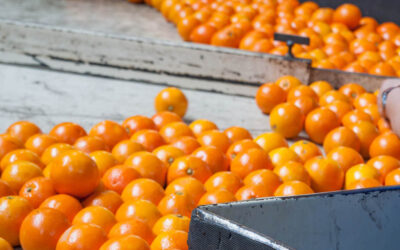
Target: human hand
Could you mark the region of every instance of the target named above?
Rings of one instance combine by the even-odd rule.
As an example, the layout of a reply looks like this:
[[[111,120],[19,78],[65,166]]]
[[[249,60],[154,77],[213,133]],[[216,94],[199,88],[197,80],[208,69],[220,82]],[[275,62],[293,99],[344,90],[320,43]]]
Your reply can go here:
[[[382,84],[378,98],[378,105],[381,115],[385,118],[390,122],[391,128],[399,137],[400,135],[400,80],[395,79],[387,80]],[[382,104],[382,95],[384,91],[389,89],[394,88],[387,94],[386,103],[385,109]]]

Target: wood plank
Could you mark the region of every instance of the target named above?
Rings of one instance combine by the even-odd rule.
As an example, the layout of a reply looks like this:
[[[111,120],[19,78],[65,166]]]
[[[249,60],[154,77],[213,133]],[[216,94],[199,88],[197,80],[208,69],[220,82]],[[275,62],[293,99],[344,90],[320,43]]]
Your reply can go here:
[[[130,116],[138,114],[150,116],[154,114],[153,99],[158,92],[164,88],[163,86],[130,81],[126,81],[43,70],[33,68],[4,65],[0,65],[0,131],[4,131],[12,123],[19,120],[29,120],[38,124],[44,131],[48,131],[56,124],[61,122],[70,121],[81,124],[84,128],[88,129],[96,123],[105,119],[120,121]],[[243,97],[188,89],[183,91],[189,100],[189,109],[185,118],[187,122],[203,118],[216,122],[220,129],[225,129],[231,126],[242,126],[249,129],[254,136],[269,130],[268,117],[261,114],[256,105],[253,98]]]

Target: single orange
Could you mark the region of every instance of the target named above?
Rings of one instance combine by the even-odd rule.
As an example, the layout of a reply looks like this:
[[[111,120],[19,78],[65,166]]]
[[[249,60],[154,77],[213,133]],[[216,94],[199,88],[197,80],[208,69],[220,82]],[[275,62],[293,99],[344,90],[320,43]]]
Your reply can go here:
[[[170,145],[165,145],[160,147],[159,147],[154,150],[153,153],[154,154],[169,167],[174,161],[175,159],[185,155],[185,153],[180,149],[174,146]]]
[[[143,200],[132,201],[124,202],[117,211],[115,215],[118,222],[126,221],[134,219],[139,220],[145,222],[151,229],[158,219],[162,217],[162,216],[156,205],[149,201]]]
[[[146,150],[150,152],[159,147],[166,144],[165,140],[159,132],[151,129],[144,129],[134,133],[130,139],[132,141],[141,144]]]
[[[362,18],[362,14],[360,10],[356,5],[347,3],[339,6],[335,11],[333,15],[333,21],[336,22],[345,24],[348,28],[352,30],[359,26],[361,18]]]
[[[21,143],[25,143],[28,138],[36,134],[38,134],[42,133],[41,129],[35,124],[31,122],[27,121],[19,121],[14,123],[7,128],[7,134],[11,135],[13,137],[17,138]],[[1,154],[0,157],[1,159]]]
[[[272,130],[283,135],[286,138],[292,138],[297,136],[303,129],[304,117],[300,109],[293,104],[289,103],[284,103],[276,106],[272,111],[270,115],[270,125]]]
[[[283,147],[272,150],[269,154],[269,156],[274,167],[275,168],[280,166],[290,161],[302,162],[300,161],[302,161],[300,157],[293,151],[290,149],[286,147]]]
[[[79,125],[75,123],[69,122],[66,122],[58,124],[57,125],[53,127],[49,133],[49,135],[50,135],[56,138],[60,142],[70,144],[74,144],[77,139],[81,137],[86,136],[87,134],[84,128],[83,128]]]
[[[166,195],[177,193],[177,192],[187,194],[193,201],[196,204],[203,194],[206,192],[205,185],[204,186],[202,182],[192,177],[188,176],[186,177],[182,177],[177,179],[173,181],[166,187],[165,192]]]
[[[354,83],[347,83],[339,88],[339,91],[343,94],[350,98],[352,100],[354,100],[361,95],[367,91],[361,85]]]
[[[175,122],[182,122],[182,118],[175,113],[168,111],[163,111],[155,114],[152,118],[153,121],[156,126],[157,129],[159,130],[164,126],[170,123]]]
[[[122,165],[118,165],[108,169],[104,174],[102,178],[102,180],[104,184],[107,189],[112,190],[118,193],[118,194],[122,193],[123,189],[132,181],[138,178],[140,178],[140,175],[138,171],[133,168],[126,166]]]
[[[64,143],[56,143],[46,148],[41,157],[41,162],[45,165],[47,165],[51,163],[56,157],[65,152],[71,150],[75,148],[72,145]]]
[[[266,83],[259,87],[259,88],[256,94],[256,102],[259,108],[263,113],[268,114],[272,111],[274,107],[286,101],[286,97],[287,93],[278,85],[273,83]]]
[[[77,225],[74,225],[70,227],[62,234],[57,243],[56,249],[99,249],[103,243],[107,241],[107,235],[105,231],[100,227],[96,225],[92,224],[81,224]]]
[[[72,225],[89,224],[91,224],[99,226],[107,233],[114,225],[117,222],[113,213],[109,210],[108,209],[101,206],[89,206],[84,208],[76,214],[72,222]]]
[[[179,214],[190,218],[192,211],[196,206],[190,196],[184,193],[178,192],[175,193],[169,194],[164,197],[159,203],[158,206],[157,206],[162,215],[175,214]]]
[[[271,186],[260,184],[257,185],[253,184],[249,184],[251,185],[246,185],[240,188],[235,194],[235,196],[238,201],[247,200],[258,198],[273,196],[273,190]]]
[[[118,238],[124,236],[130,235],[134,235],[139,237],[143,239],[150,245],[154,238],[155,237],[149,225],[142,221],[138,219],[132,219],[130,220],[118,222],[111,228],[108,234],[108,238],[112,239],[113,238]]]
[[[188,102],[186,97],[182,91],[178,89],[173,87],[169,87],[169,88],[164,89],[157,94],[154,101],[154,105],[156,112],[167,111],[173,112],[177,114],[181,117],[185,115],[188,106]]]
[[[62,154],[55,159],[52,164],[54,164],[50,171],[50,178],[54,185],[55,190],[59,193],[72,195],[81,198],[89,195],[95,190],[100,180],[100,174],[95,162],[86,154],[77,150],[71,150]]]
[[[192,154],[194,156],[202,160],[209,166],[210,170],[214,173],[221,171],[227,171],[229,167],[229,163],[227,158],[225,154],[219,149],[213,146],[204,146],[195,150]]]
[[[119,207],[123,202],[123,201],[119,194],[114,191],[110,190],[106,190],[102,191],[98,191],[94,193],[85,199],[82,203],[83,207],[96,206],[100,206],[105,208],[109,210],[113,213],[115,213]]]
[[[319,105],[322,106],[326,106],[335,101],[339,101],[350,102],[350,100],[347,96],[340,92],[335,90],[332,90],[327,92],[322,96],[320,97],[319,101]]]
[[[335,113],[339,119],[340,120],[342,120],[345,115],[353,109],[352,105],[350,103],[343,101],[337,100],[339,101],[335,101],[325,106],[326,107]]]
[[[173,249],[188,250],[187,240],[188,238],[188,233],[180,230],[170,230],[172,231],[164,232],[162,233],[157,236],[153,242],[152,241],[151,248],[152,250],[156,250]]]
[[[273,167],[271,160],[267,153],[261,149],[253,148],[239,154],[233,159],[231,163],[230,170],[240,178],[242,179],[252,172],[256,170],[263,169],[272,169]]]
[[[18,149],[10,152],[3,156],[0,163],[1,169],[3,172],[7,166],[13,163],[15,163],[19,161],[26,161],[31,162],[37,165],[42,168],[44,165],[37,154],[32,151],[25,149]]]
[[[145,147],[141,144],[137,142],[135,142],[131,140],[123,140],[114,146],[111,152],[114,157],[119,163],[123,163],[131,154],[141,151],[145,151]]]
[[[232,126],[234,127],[230,127],[224,130],[224,132],[228,138],[229,138],[232,143],[246,139],[250,139],[251,140],[253,139],[251,133],[246,129],[242,127],[236,126]]]
[[[67,218],[64,214],[57,210],[50,208],[40,208],[31,212],[24,220],[21,226],[20,231],[20,243],[22,248],[28,250],[41,249],[46,250],[55,249],[58,241],[61,236],[65,230],[69,228],[70,224]]]
[[[106,145],[104,140],[102,138],[95,136],[85,136],[78,139],[73,146],[74,146],[74,148],[82,151],[89,154],[90,153],[95,151],[102,150],[108,151],[109,150],[109,146]]]
[[[359,164],[350,168],[346,173],[345,184],[345,188],[347,189],[353,182],[368,178],[372,178],[382,183],[383,179],[379,171],[372,166],[365,164]]]
[[[194,137],[194,135],[191,129],[185,123],[181,122],[172,122],[174,123],[169,123],[161,128],[160,131],[161,136],[162,136],[167,143],[171,143],[183,136],[190,136]]]
[[[302,84],[300,80],[297,78],[293,76],[283,76],[279,78],[278,79],[275,83],[276,84],[279,86],[287,93],[293,88],[294,88]]]
[[[371,166],[377,169],[381,175],[384,180],[388,174],[395,169],[399,168],[400,166],[400,162],[399,160],[395,158],[390,156],[382,155],[383,156],[378,156],[370,159],[367,163],[367,165]]]
[[[159,159],[154,154],[147,152],[137,152],[128,157],[124,163],[125,166],[130,167],[134,169],[139,173],[141,177],[145,178],[149,178],[155,180],[163,186],[165,182],[167,170],[167,166]]]
[[[122,198],[125,202],[131,200],[147,200],[153,202],[156,206],[165,195],[163,187],[157,182],[151,179],[139,178],[129,183],[124,189],[121,195]]]
[[[48,178],[42,177],[35,177],[24,183],[19,192],[20,196],[25,198],[31,203],[32,207],[37,208],[38,208],[43,201],[48,198],[56,194],[52,183]]]
[[[350,168],[355,165],[364,163],[364,161],[362,157],[358,152],[351,148],[345,147],[337,147],[329,152],[327,155],[327,158],[334,161],[339,164],[340,168],[345,172]]]
[[[268,153],[274,149],[282,147],[288,147],[288,144],[286,140],[281,134],[274,132],[267,132],[256,137],[254,140],[262,149]]]
[[[258,170],[254,171],[247,175],[243,182],[246,186],[258,185],[262,186],[266,186],[274,192],[282,182],[282,181],[279,176],[272,171],[268,169],[260,169],[262,170]]]
[[[310,185],[310,177],[309,175],[301,163],[293,161],[289,161],[279,166],[274,168],[274,173],[278,175],[284,183],[285,182],[292,181],[296,180],[301,181],[309,185]]]
[[[236,201],[234,194],[229,191],[225,189],[216,189],[218,190],[209,191],[202,196],[197,205],[199,206],[202,205],[208,205],[212,204],[225,203],[232,202]]]
[[[297,141],[290,146],[290,149],[293,151],[301,158],[302,162],[305,162],[313,157],[322,155],[322,153],[319,147],[315,144],[309,141],[304,140],[300,140],[298,141]]]
[[[208,165],[202,160],[194,156],[190,155],[188,156],[184,156],[177,159],[171,165],[168,170],[167,177],[167,182],[169,185],[172,181],[181,177],[189,176],[193,177],[197,179],[203,183],[212,175],[212,173]]]
[[[309,113],[306,118],[305,123],[305,129],[308,135],[310,136],[311,140],[317,143],[322,143],[328,133],[340,125],[340,121],[334,112],[327,108],[317,108]]]
[[[185,216],[173,214],[169,214],[162,217],[157,221],[153,228],[154,235],[158,235],[164,232],[166,232],[174,230],[179,230],[187,232],[189,232],[189,230],[190,218],[189,218]]]
[[[375,125],[367,121],[360,121],[348,127],[356,134],[359,139],[361,144],[361,148],[360,152],[364,158],[368,158],[369,156],[369,150],[370,146],[376,137],[379,136],[379,132]]]
[[[79,201],[75,198],[71,196],[63,194],[59,194],[50,197],[41,203],[40,208],[44,208],[46,207],[55,209],[63,213],[68,219],[71,223],[74,217],[82,208],[82,206]]]
[[[256,148],[261,149],[261,148],[257,143],[252,140],[248,139],[244,139],[231,144],[226,153],[227,158],[230,163],[239,153],[249,150],[247,149]]]
[[[129,136],[131,136],[137,132],[141,130],[148,129],[154,130],[156,129],[156,125],[153,120],[145,116],[140,115],[136,115],[128,118],[123,121],[122,126],[123,127],[127,130]]]
[[[21,188],[25,183],[31,179],[36,177],[43,176],[41,170],[39,166],[33,163],[26,161],[18,161],[16,162],[11,164],[7,166],[4,170],[1,175],[1,179],[7,183],[13,191],[14,193],[18,193]]]
[[[321,97],[327,92],[333,90],[332,86],[326,81],[317,81],[310,84],[310,88],[319,96],[317,97]]]
[[[323,145],[325,152],[328,153],[333,149],[337,147],[342,146],[349,147],[354,149],[358,152],[360,152],[361,144],[361,143],[356,133],[354,132],[349,128],[341,126],[330,131],[326,136],[324,140]]]
[[[289,181],[291,182],[286,182],[282,184],[278,187],[274,193],[274,196],[291,196],[300,195],[313,194],[314,192],[307,184],[300,181]]]
[[[225,153],[229,147],[231,143],[229,139],[224,133],[217,130],[209,130],[211,131],[206,131],[199,135],[198,139],[199,143],[203,146],[214,146],[219,149],[223,152]]]
[[[197,149],[201,147],[200,143],[197,140],[197,139],[191,136],[184,136],[175,140],[171,145],[183,151],[185,155],[191,154],[192,153]]]
[[[386,132],[376,137],[372,142],[369,149],[370,157],[375,157],[381,155],[386,155],[394,157],[400,160],[400,140],[397,135],[392,132]]]
[[[204,186],[208,192],[215,190],[221,189],[225,189],[229,191],[234,194],[243,184],[241,179],[235,174],[229,171],[222,171],[216,173],[209,178],[204,185]]]
[[[204,119],[200,119],[192,122],[189,126],[195,136],[197,137],[202,133],[209,130],[218,130],[218,128],[216,124],[208,120]]]
[[[385,179],[385,185],[387,186],[400,185],[400,168],[396,168],[398,169],[393,170],[388,174],[387,175]]]
[[[305,167],[311,178],[311,188],[317,192],[326,192],[339,190],[342,188],[344,180],[344,172],[338,163],[328,158],[324,158],[320,156],[311,159],[305,163]]]
[[[117,143],[123,140],[128,139],[128,133],[126,129],[124,127],[114,121],[106,120],[99,123],[92,127],[89,133],[90,136],[97,136],[103,139],[106,145],[110,148],[114,147]]]

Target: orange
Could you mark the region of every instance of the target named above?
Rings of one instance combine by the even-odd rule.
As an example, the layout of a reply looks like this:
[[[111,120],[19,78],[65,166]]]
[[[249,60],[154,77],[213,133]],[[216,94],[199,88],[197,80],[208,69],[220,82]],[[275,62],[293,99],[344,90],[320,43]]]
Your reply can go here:
[[[65,122],[63,123],[57,124],[57,125],[53,127],[49,133],[49,135],[50,135],[54,137],[60,142],[69,144],[73,145],[78,138],[79,138],[87,135],[86,131],[79,125],[71,122]]]
[[[8,242],[4,239],[0,237],[0,249],[5,250],[11,250],[15,249],[9,244],[11,243]]]
[[[190,136],[194,137],[194,135],[191,129],[185,123],[181,122],[172,122],[174,123],[169,123],[161,128],[160,131],[161,136],[162,136],[167,143],[171,143],[183,136]]]
[[[378,187],[382,186],[382,183],[381,183],[375,179],[371,178],[366,178],[356,181],[352,182],[346,189],[350,190],[352,189],[356,189],[371,188]]]
[[[189,232],[189,230],[190,218],[180,215],[170,214],[162,217],[157,221],[153,228],[154,235],[158,235],[164,232],[166,232],[174,230],[180,230],[182,231]]]
[[[73,146],[77,149],[82,151],[86,153],[90,153],[96,151],[103,150],[108,151],[109,147],[105,144],[105,142],[102,138],[95,136],[85,136],[78,139]]]
[[[1,170],[3,170],[4,171],[7,166],[13,163],[15,163],[19,161],[25,161],[33,163],[40,167],[43,167],[43,163],[41,161],[39,156],[35,153],[29,150],[25,149],[18,149],[10,152],[5,155],[4,156],[1,160],[0,164],[1,166]]]
[[[228,161],[231,162],[239,153],[249,150],[247,149],[256,148],[261,149],[261,148],[257,143],[252,140],[248,139],[243,139],[245,140],[238,141],[234,143],[231,144],[226,153]]]
[[[325,106],[326,107],[335,113],[339,119],[340,120],[342,120],[345,115],[353,109],[352,105],[350,103],[343,101],[338,101],[335,101]]]
[[[184,136],[175,140],[171,145],[183,151],[185,155],[191,154],[192,153],[201,146],[200,144],[194,137],[190,136]]]
[[[234,194],[229,191],[225,189],[216,189],[218,190],[209,191],[202,196],[197,205],[199,206],[202,205],[208,205],[212,204],[225,203],[232,202],[236,201]]]
[[[26,182],[35,177],[42,176],[42,172],[40,168],[40,167],[33,163],[25,161],[18,161],[16,162],[11,164],[7,166],[4,170],[1,175],[1,179],[7,183],[13,191],[13,192],[18,193],[21,188]]]
[[[400,160],[400,141],[397,135],[392,132],[386,132],[376,137],[372,142],[369,149],[370,157],[375,157],[381,155],[386,155],[394,157]]]
[[[374,104],[370,104],[363,108],[362,111],[367,114],[372,118],[374,124],[378,124],[377,123],[381,117],[381,115],[379,111],[378,105]]]
[[[340,92],[348,97],[352,100],[356,99],[358,97],[367,91],[360,85],[355,83],[347,83],[339,88],[339,92]]]
[[[104,174],[102,178],[102,180],[104,184],[107,189],[112,190],[120,194],[126,186],[129,183],[134,180],[140,177],[140,175],[138,171],[134,169],[127,166],[122,165],[118,165],[108,169]]]
[[[135,142],[131,140],[123,140],[114,146],[111,152],[114,157],[119,163],[123,163],[131,154],[141,151],[144,151],[145,149],[143,145],[137,142]]]
[[[365,164],[359,164],[350,168],[346,173],[345,184],[345,188],[347,189],[353,182],[368,178],[376,179],[378,181],[382,183],[383,179],[379,171],[372,166]]]
[[[384,76],[395,77],[397,76],[396,72],[390,64],[385,62],[380,62],[378,63],[370,69],[368,73],[371,74]]]
[[[256,103],[261,111],[266,114],[268,114],[272,111],[274,107],[286,101],[286,96],[287,94],[280,86],[273,83],[266,83],[259,87],[259,88],[256,94]]]
[[[289,181],[291,182],[286,182],[282,184],[278,187],[274,193],[274,196],[291,196],[300,195],[313,194],[314,192],[307,184],[300,181]]]
[[[298,141],[297,141],[290,146],[290,149],[298,155],[302,161],[303,162],[305,162],[313,157],[322,155],[322,153],[319,147],[315,144],[311,142],[304,140],[300,140]]]
[[[346,66],[343,70],[348,72],[359,73],[367,73],[367,70],[358,62],[352,62]]]
[[[207,24],[202,24],[193,29],[189,37],[190,41],[197,43],[208,44],[210,44],[212,37],[217,31],[218,29],[211,24],[213,23],[205,23]]]
[[[317,192],[326,192],[339,190],[342,188],[344,180],[344,172],[341,168],[338,163],[328,158],[324,158],[320,156],[308,160],[305,164],[305,167],[311,178],[311,188]]]
[[[165,140],[163,138],[159,132],[151,129],[144,129],[134,133],[130,139],[131,140],[142,145],[146,150],[151,152],[152,151],[158,147],[166,144]]]
[[[135,200],[147,200],[153,202],[156,206],[165,195],[163,187],[157,182],[151,179],[139,178],[129,183],[124,189],[121,196],[124,201]]]
[[[371,123],[367,121],[360,121],[356,123],[349,126],[350,129],[356,134],[360,141],[361,145],[361,153],[364,158],[368,158],[369,156],[369,150],[370,146],[376,137],[379,136],[379,132],[374,124]]]
[[[234,127],[230,127],[224,130],[224,132],[229,139],[230,139],[231,143],[236,143],[234,142],[240,141],[246,139],[253,139],[252,136],[248,130],[244,128],[237,126],[232,126]]]
[[[266,186],[273,191],[275,191],[282,182],[279,176],[272,171],[268,169],[260,169],[262,170],[258,170],[254,171],[247,175],[243,182],[246,186],[250,186],[254,185],[259,186]]]
[[[118,162],[115,158],[110,152],[104,151],[96,151],[91,153],[90,152],[90,156],[96,164],[99,171],[100,176],[103,176],[106,171],[110,168],[117,165],[119,163]]]
[[[65,214],[69,221],[72,222],[72,221],[74,217],[82,208],[82,206],[78,200],[71,196],[63,194],[59,194],[50,197],[41,203],[40,208],[46,208],[44,207],[56,209],[64,214]]]
[[[169,123],[176,122],[181,122],[182,120],[182,118],[175,113],[168,111],[161,111],[163,112],[159,112],[152,117],[152,119],[158,130],[159,130],[164,126]]]
[[[114,238],[118,238],[122,236],[133,235],[140,237],[146,241],[150,245],[154,238],[154,235],[151,228],[144,222],[138,219],[130,219],[132,220],[123,221],[116,223],[110,230],[108,234],[108,236],[110,239]]]
[[[278,175],[284,183],[285,182],[292,181],[296,180],[301,181],[309,185],[310,185],[310,177],[309,175],[301,163],[293,161],[289,161],[287,162],[274,168],[274,173]]]
[[[300,85],[290,90],[287,96],[287,100],[289,101],[297,99],[297,98],[307,96],[312,98],[316,102],[318,101],[318,97],[317,95],[311,87],[304,85]]]
[[[164,232],[158,235],[152,243],[151,245],[151,249],[154,250],[162,250],[173,249],[188,250],[187,240],[188,236],[188,233],[183,231],[177,230],[170,230],[172,231]]]
[[[314,82],[309,85],[312,90],[319,96],[317,97],[321,97],[327,92],[333,90],[332,86],[326,81],[317,81],[315,82]]]
[[[42,249],[45,250],[55,249],[59,239],[63,233],[70,225],[69,221],[65,215],[59,211],[51,208],[40,208],[33,211],[27,215],[22,224],[20,230],[20,243],[22,248],[28,250]]]
[[[254,199],[257,198],[268,197],[273,195],[273,191],[271,187],[266,185],[260,184],[257,185],[253,184],[249,184],[251,185],[246,185],[240,188],[235,194],[235,196],[238,201]]]
[[[272,169],[273,167],[271,160],[267,153],[261,149],[253,148],[239,154],[233,159],[231,163],[230,170],[240,178],[242,179],[246,177],[250,173],[256,170],[263,169]]]
[[[157,94],[154,101],[154,105],[156,112],[167,111],[173,112],[177,114],[181,117],[183,117],[187,111],[188,103],[186,96],[184,95],[182,91],[178,89],[173,87],[169,87],[164,89]]]
[[[175,192],[177,193],[172,193],[167,195],[159,202],[158,206],[157,206],[162,215],[173,214],[179,214],[185,216],[190,217],[192,211],[196,206],[191,198],[187,194],[179,192]]]
[[[189,126],[195,136],[197,137],[202,133],[209,130],[214,130],[214,129],[218,130],[218,128],[216,124],[208,120],[204,119],[199,119],[201,120],[196,120],[192,122]]]
[[[330,23],[333,21],[334,10],[330,8],[318,8],[313,14],[311,18],[313,20],[317,20],[325,22],[329,24]]]
[[[70,227],[62,234],[57,243],[56,249],[99,249],[103,243],[107,241],[107,236],[105,231],[100,227],[96,225],[92,224],[81,224],[77,225],[74,225]]]
[[[399,168],[400,166],[400,162],[399,160],[395,158],[390,156],[382,155],[383,156],[378,156],[370,159],[367,163],[367,165],[371,166],[378,170],[381,175],[384,180],[388,174],[395,169]]]
[[[309,113],[306,118],[305,123],[305,130],[311,139],[313,141],[320,144],[324,141],[326,135],[332,130],[340,125],[340,122],[336,114],[327,108],[317,108]]]
[[[302,84],[300,80],[297,78],[293,76],[283,76],[279,78],[278,78],[276,82],[274,83],[276,84],[282,88],[286,93],[290,92],[291,89],[296,87]]]
[[[300,109],[300,110],[303,115],[303,117],[313,110],[318,107],[318,103],[312,98],[308,96],[302,96],[304,97],[299,97],[295,99],[290,101],[293,104],[298,108]]]
[[[29,202],[25,198],[17,196],[7,196],[0,198],[0,237],[9,242],[9,244],[15,247],[19,245],[19,233],[21,225],[24,219],[33,209]]]
[[[48,179],[44,177],[36,177],[24,183],[19,192],[19,196],[26,198],[34,208],[38,208],[43,201],[49,197],[54,195],[56,194],[51,181]]]
[[[46,148],[41,157],[41,162],[45,165],[47,165],[51,163],[57,156],[66,151],[74,149],[74,147],[69,144],[63,143],[56,143]]]
[[[208,165],[202,160],[194,156],[190,155],[188,156],[184,156],[177,159],[171,165],[168,170],[167,177],[167,183],[170,184],[174,180],[181,177],[189,176],[193,177],[197,179],[203,183],[212,175],[212,173]]]
[[[50,179],[52,180],[55,189],[58,193],[67,194],[81,198],[85,197],[93,192],[99,183],[100,179],[100,174],[95,162],[86,154],[77,150],[71,150],[62,154],[55,159],[52,164],[54,164],[50,171]]]
[[[370,17],[362,17],[360,21],[360,25],[364,27],[371,27],[372,30],[375,30],[378,26],[379,25],[377,21],[374,18]]]
[[[211,45],[218,46],[236,48],[238,48],[241,40],[244,34],[244,32],[236,27],[235,25],[229,25],[225,27],[216,32],[213,36],[211,40]]]
[[[12,151],[18,149],[22,147],[21,142],[16,138],[8,134],[0,134],[0,159],[4,157],[3,156]]]
[[[385,179],[385,185],[387,186],[400,185],[400,168],[398,168],[392,171],[388,174],[387,175]]]
[[[122,237],[116,238],[112,238],[108,240],[101,246],[99,250],[106,250],[118,249],[145,250],[150,250],[150,248],[148,244],[145,240],[140,237],[133,235],[127,235]]]
[[[131,220],[134,219],[139,220],[145,222],[151,229],[156,222],[162,216],[156,205],[149,201],[143,200],[138,200],[134,201],[130,201],[123,203],[117,211],[115,215],[118,222]]]
[[[204,146],[195,150],[192,154],[194,156],[202,160],[209,166],[210,170],[214,173],[221,171],[225,171],[229,169],[229,164],[228,160],[226,156],[222,151],[217,148],[213,146]]]
[[[286,138],[292,138],[297,136],[303,129],[303,125],[304,117],[300,109],[293,104],[289,103],[284,103],[276,106],[272,111],[270,115],[270,125],[272,130],[283,135]]]
[[[364,163],[364,161],[362,157],[358,152],[351,148],[345,147],[337,147],[329,152],[329,154],[327,154],[327,158],[334,161],[339,164],[340,168],[345,172],[351,167],[358,164]]]
[[[218,172],[213,175],[205,182],[204,186],[208,192],[209,192],[220,189],[224,189],[234,194],[243,184],[241,179],[235,174],[229,171],[220,171],[222,172]]]
[[[0,179],[0,198],[6,196],[13,195],[14,193],[14,192],[11,188],[8,183]]]
[[[156,129],[156,125],[153,120],[145,116],[140,115],[136,115],[128,118],[123,121],[122,126],[123,127],[127,130],[129,136],[131,136],[137,132],[141,130],[147,129],[154,130]]]
[[[319,105],[322,106],[326,106],[335,101],[339,101],[350,102],[350,98],[340,92],[335,90],[332,90],[327,92],[322,96],[320,97],[319,101]]]
[[[282,147],[272,150],[269,154],[269,156],[273,165],[275,168],[280,166],[290,161],[292,161],[301,162],[301,158],[293,151],[290,149],[286,147]]]
[[[197,19],[196,16],[192,15],[181,19],[178,24],[177,26],[177,30],[179,34],[183,40],[188,41],[190,40],[190,35],[193,29],[197,27],[197,26],[201,24],[200,20]]]
[[[186,177],[182,177],[177,179],[173,181],[166,187],[165,192],[166,195],[173,194],[178,192],[186,194],[192,199],[196,205],[198,201],[201,197],[206,191],[205,187],[202,182],[192,177],[188,176]]]
[[[336,22],[345,24],[349,29],[354,29],[358,27],[359,26],[362,15],[360,10],[356,5],[347,3],[339,6],[335,11],[333,15],[333,21]]]
[[[361,147],[361,145],[360,141],[355,132],[354,132],[349,128],[341,126],[330,131],[326,136],[324,140],[323,145],[325,152],[328,153],[333,149],[340,146],[343,146],[352,148],[359,152]]]
[[[353,110],[349,112],[342,118],[342,124],[347,127],[349,127],[356,123],[360,121],[363,121],[372,122],[372,118],[367,114],[364,112],[360,110]]]
[[[28,138],[28,139],[25,143],[25,148],[32,151],[38,155],[41,156],[41,155],[47,147],[58,142],[58,139],[50,135],[42,134],[36,134],[32,136]]]
[[[155,180],[163,186],[165,183],[165,179],[167,171],[167,166],[160,160],[155,155],[148,152],[137,152],[128,157],[124,163],[124,165],[130,167],[134,169],[139,173],[141,177],[145,178],[149,178]]]
[[[363,93],[355,99],[354,98],[353,104],[355,107],[356,108],[361,110],[369,105],[373,104],[377,104],[377,98],[374,94],[370,93]]]
[[[224,133],[217,130],[209,130],[211,131],[206,131],[199,135],[198,139],[199,143],[203,146],[214,146],[219,149],[223,152],[225,153],[229,147],[231,143],[229,139]]]
[[[378,128],[380,133],[386,132],[390,131],[390,125],[384,118],[380,118],[377,123]]]
[[[368,70],[370,70],[373,66],[383,60],[378,52],[368,51],[367,51],[358,56],[358,61],[361,65],[362,66]]]
[[[174,146],[169,145],[165,145],[160,147],[159,147],[154,150],[153,153],[154,154],[169,167],[174,161],[175,159],[185,155],[185,153],[180,149]]]
[[[28,121],[19,121],[14,123],[7,128],[7,134],[11,135],[13,137],[18,139],[21,143],[25,143],[28,138],[36,134],[38,134],[42,133],[41,129],[35,124]],[[1,159],[1,154],[0,157]]]
[[[256,137],[254,140],[264,151],[268,153],[274,149],[282,147],[288,147],[288,144],[286,140],[281,134],[274,132],[267,132]]]
[[[113,213],[115,213],[119,207],[123,202],[119,194],[114,191],[110,190],[106,190],[102,191],[98,191],[94,193],[85,199],[81,204],[85,206],[83,207],[96,206],[100,206],[105,208],[109,210]]]
[[[113,121],[106,120],[99,123],[92,127],[89,133],[90,136],[97,136],[103,139],[106,145],[111,148],[113,147],[119,142],[125,139],[128,139],[128,133],[124,127]]]
[[[112,227],[116,222],[116,220],[114,214],[109,210],[108,209],[101,206],[89,206],[84,208],[76,214],[72,222],[72,225],[87,224],[93,224],[99,226],[107,233]]]
[[[241,39],[239,46],[240,49],[246,50],[250,50],[255,43],[259,40],[261,39],[268,38],[268,34],[265,33],[260,31],[254,30],[249,32]]]

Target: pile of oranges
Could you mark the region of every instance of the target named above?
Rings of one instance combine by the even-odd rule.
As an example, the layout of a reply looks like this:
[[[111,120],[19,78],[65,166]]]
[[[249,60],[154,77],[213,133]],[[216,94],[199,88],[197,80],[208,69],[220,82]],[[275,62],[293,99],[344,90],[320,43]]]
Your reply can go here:
[[[177,88],[166,88],[156,96],[154,104],[157,113],[151,118],[138,115],[127,118],[122,124],[107,120],[94,125],[88,133],[78,124],[68,122],[57,124],[47,135],[36,125],[27,121],[20,121],[11,125],[4,134],[0,134],[0,249],[9,249],[20,244],[24,250],[39,249],[114,249],[188,249],[187,241],[191,212],[196,206],[273,196],[283,196],[307,194],[319,192],[400,184],[400,141],[379,115],[376,104],[376,95],[367,92],[358,84],[347,84],[337,91],[325,82],[316,82],[308,86],[302,85],[298,79],[287,75],[272,83],[261,85],[255,100],[264,113],[270,114],[272,132],[264,133],[253,139],[249,131],[241,127],[231,127],[221,132],[214,122],[203,119],[194,121],[187,126],[182,119],[189,104],[184,94]],[[287,138],[296,138],[304,127],[312,141],[300,140],[289,146]],[[326,153],[325,157],[316,143],[322,143]]]
[[[296,57],[311,59],[313,68],[337,69],[352,72],[367,73],[388,76],[400,76],[400,27],[392,21],[380,24],[372,17],[363,17],[359,8],[352,4],[343,4],[336,9],[319,7],[315,2],[309,1],[300,4],[298,0],[145,0],[148,4],[159,10],[167,20],[175,24],[181,37],[186,41],[234,48],[278,55],[287,55],[288,49],[285,43],[272,40],[274,32],[310,37],[310,46],[295,45],[292,52]],[[129,0],[133,2],[140,2],[140,0]]]

